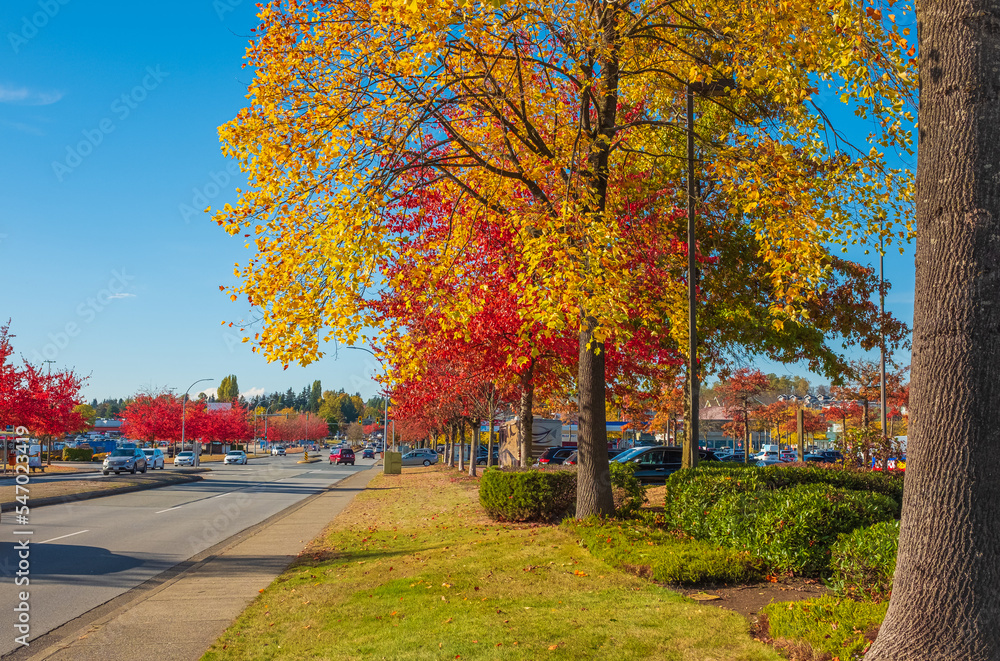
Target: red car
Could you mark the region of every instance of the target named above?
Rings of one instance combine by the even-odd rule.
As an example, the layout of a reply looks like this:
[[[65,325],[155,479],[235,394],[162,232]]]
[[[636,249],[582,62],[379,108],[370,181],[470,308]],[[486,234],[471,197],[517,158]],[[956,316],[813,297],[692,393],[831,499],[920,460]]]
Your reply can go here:
[[[331,451],[329,458],[330,464],[341,464],[341,463],[353,465],[355,464],[355,455],[352,449],[346,448],[339,448]]]

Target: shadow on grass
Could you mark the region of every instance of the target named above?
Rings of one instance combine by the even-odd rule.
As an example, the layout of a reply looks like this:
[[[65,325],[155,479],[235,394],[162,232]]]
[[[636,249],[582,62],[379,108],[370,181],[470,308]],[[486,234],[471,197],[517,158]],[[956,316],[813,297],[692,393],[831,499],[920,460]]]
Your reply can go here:
[[[417,555],[431,551],[438,550],[455,544],[441,544],[418,547],[409,547],[397,549],[369,550],[341,550],[333,548],[308,549],[302,552],[290,566],[290,569],[301,567],[315,567],[326,562],[337,561],[348,561],[353,562],[378,560],[410,555]]]

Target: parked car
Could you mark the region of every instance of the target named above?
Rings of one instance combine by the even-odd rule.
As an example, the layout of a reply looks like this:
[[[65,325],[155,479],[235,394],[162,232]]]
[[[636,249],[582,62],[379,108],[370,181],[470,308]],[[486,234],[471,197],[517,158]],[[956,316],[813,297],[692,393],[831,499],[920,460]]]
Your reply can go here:
[[[121,448],[111,451],[104,460],[103,465],[103,474],[108,475],[112,470],[117,475],[124,471],[128,471],[135,475],[136,471],[145,473],[147,469],[147,462],[145,454],[140,450],[136,448]]]
[[[278,447],[273,447],[271,452],[272,456],[286,456],[286,449],[282,446],[276,446]]]
[[[564,465],[577,465],[578,461],[578,450],[574,450],[563,462]],[[608,450],[609,458],[609,462],[613,460],[616,456],[620,455],[624,451],[614,449],[616,450]]]
[[[487,448],[483,447],[480,447],[477,459],[477,465],[487,465]],[[499,449],[495,444],[494,446],[492,456],[492,465],[497,466],[499,463]]]
[[[716,456],[720,461],[727,462],[732,462],[743,463],[745,458],[745,454],[741,451],[736,453],[730,453],[724,456],[719,456],[717,453]]]
[[[401,466],[429,466],[438,463],[438,454],[434,449],[426,448],[418,448],[407,453],[402,456],[401,461]]]
[[[367,459],[375,459],[375,453],[374,449],[370,447],[366,447],[362,452],[362,458]]]
[[[144,448],[142,451],[146,458],[148,467],[152,470],[155,470],[158,465],[161,470],[165,468],[165,458],[162,450],[158,448]]]
[[[830,459],[824,454],[814,454],[807,454],[803,457],[805,462],[816,462],[829,463]]]
[[[822,450],[816,453],[820,454],[826,457],[829,462],[833,463],[837,462],[841,462],[845,459],[841,452],[834,450]]]
[[[577,450],[571,447],[552,447],[545,450],[541,456],[537,459],[536,463],[540,465],[557,465],[562,464],[569,455]]]
[[[223,461],[224,465],[229,464],[236,464],[245,465],[247,462],[247,456],[245,452],[241,450],[230,450],[226,455]]]
[[[667,477],[681,468],[682,460],[682,447],[669,447],[657,446],[643,448],[636,454],[625,460],[637,464],[635,472],[636,477],[643,483],[664,483]],[[699,450],[700,461],[711,462],[719,461],[711,450]]]
[[[787,463],[778,458],[772,457],[756,461],[756,465],[762,467]]]
[[[184,451],[178,453],[174,460],[174,466],[194,466],[194,453],[191,451]]]
[[[355,463],[355,455],[353,450],[349,448],[339,448],[332,450],[329,456],[329,464],[349,464],[353,466]]]

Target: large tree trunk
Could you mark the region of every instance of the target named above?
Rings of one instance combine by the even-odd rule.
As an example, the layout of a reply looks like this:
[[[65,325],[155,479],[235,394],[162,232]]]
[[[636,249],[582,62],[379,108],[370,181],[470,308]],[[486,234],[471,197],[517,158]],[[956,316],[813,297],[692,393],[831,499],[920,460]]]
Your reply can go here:
[[[519,422],[520,432],[520,466],[525,467],[532,465],[532,450],[533,402],[534,388],[533,373],[535,365],[533,358],[529,363],[528,367],[520,376],[522,391]]]
[[[466,423],[464,418],[462,418],[459,423],[458,427],[459,431],[458,442],[458,468],[460,472],[465,470],[464,452]]]
[[[453,467],[454,453],[454,444],[455,428],[453,423],[449,423],[447,429],[447,433],[445,445],[445,465],[450,468]]]
[[[473,477],[477,477],[477,468],[478,454],[481,443],[481,422],[477,421],[470,421],[470,426],[473,424],[471,438],[474,440],[470,444],[469,475]],[[474,448],[475,452],[472,451]]]
[[[920,138],[916,202],[918,233],[912,363],[912,414],[898,556],[889,609],[877,639],[866,656],[866,661],[992,661],[1000,658],[1000,375],[995,361],[1000,354],[1000,171],[1000,78],[1000,5],[982,0],[924,0],[917,4],[921,63]]]
[[[593,340],[594,318],[586,318],[580,334],[578,379],[579,393],[577,495],[577,518],[583,518],[591,515],[608,516],[614,514],[614,506],[609,467],[605,399],[605,360],[604,345]]]

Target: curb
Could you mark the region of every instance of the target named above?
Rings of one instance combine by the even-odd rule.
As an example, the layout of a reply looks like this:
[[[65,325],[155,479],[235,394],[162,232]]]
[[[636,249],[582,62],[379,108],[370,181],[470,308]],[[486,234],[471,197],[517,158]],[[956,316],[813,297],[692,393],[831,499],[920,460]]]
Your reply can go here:
[[[45,506],[76,502],[109,496],[198,481],[203,479],[200,475],[188,473],[177,477],[167,476],[171,479],[134,485],[115,487],[104,490],[98,490],[60,496],[55,496],[32,499],[31,504],[32,509]],[[13,511],[17,505],[15,501],[0,504],[0,512],[8,512]],[[202,469],[197,472],[206,472],[206,469]]]

